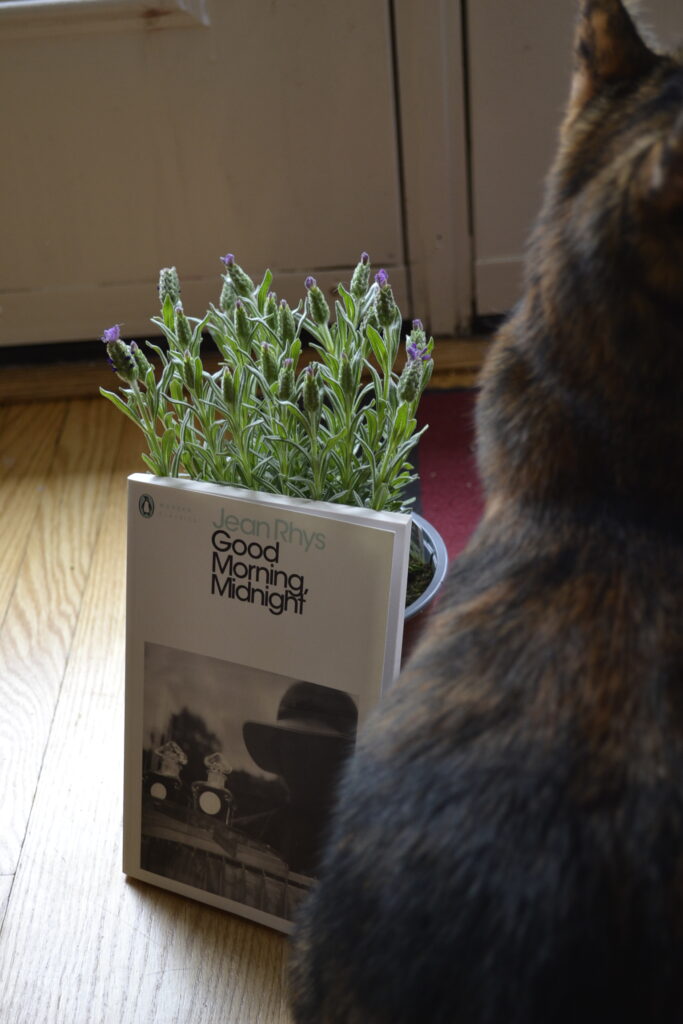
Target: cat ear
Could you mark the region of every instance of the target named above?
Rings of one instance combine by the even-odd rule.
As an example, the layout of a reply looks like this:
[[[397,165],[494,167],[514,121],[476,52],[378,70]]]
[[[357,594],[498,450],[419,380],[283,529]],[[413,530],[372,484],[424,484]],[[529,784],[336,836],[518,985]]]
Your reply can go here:
[[[650,165],[650,174],[648,198],[667,213],[683,206],[683,111],[667,139],[657,147]]]
[[[651,69],[658,58],[643,41],[632,19],[621,0],[580,0],[579,16],[575,40],[575,64],[569,108],[569,119],[578,114],[592,98],[602,90],[606,85],[635,78]]]

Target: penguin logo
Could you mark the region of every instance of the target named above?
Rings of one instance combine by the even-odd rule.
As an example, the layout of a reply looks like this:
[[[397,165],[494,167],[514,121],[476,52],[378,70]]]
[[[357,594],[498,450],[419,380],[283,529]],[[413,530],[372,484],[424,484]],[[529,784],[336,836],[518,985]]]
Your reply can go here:
[[[153,516],[155,507],[153,498],[147,494],[142,494],[139,499],[138,506],[140,514],[145,518],[150,518]]]

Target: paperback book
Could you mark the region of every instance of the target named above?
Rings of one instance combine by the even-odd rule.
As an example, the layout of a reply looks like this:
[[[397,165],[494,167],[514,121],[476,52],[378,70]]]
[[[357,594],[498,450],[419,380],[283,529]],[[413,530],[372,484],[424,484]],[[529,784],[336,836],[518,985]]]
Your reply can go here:
[[[297,906],[314,882],[316,865],[340,770],[353,749],[357,731],[399,671],[410,536],[410,516],[258,493],[225,486],[136,474],[129,477],[123,869],[129,875],[288,932]]]

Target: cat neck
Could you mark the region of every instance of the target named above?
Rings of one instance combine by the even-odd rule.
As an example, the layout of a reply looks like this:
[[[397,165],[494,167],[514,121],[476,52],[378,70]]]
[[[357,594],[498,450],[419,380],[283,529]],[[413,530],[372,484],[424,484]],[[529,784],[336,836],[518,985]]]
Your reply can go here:
[[[683,321],[670,310],[656,315],[643,299],[625,301],[609,318],[588,303],[576,304],[573,315],[554,319],[543,306],[540,289],[532,289],[509,322],[502,330],[485,367],[477,413],[479,467],[488,495],[577,510],[582,507],[584,516],[601,509],[640,520],[683,521],[683,351],[678,324]]]

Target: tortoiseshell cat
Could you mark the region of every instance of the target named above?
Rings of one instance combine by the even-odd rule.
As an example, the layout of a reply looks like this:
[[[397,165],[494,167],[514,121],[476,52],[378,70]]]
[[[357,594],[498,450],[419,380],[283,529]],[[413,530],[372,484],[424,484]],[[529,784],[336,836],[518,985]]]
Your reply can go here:
[[[450,588],[422,644],[362,735],[346,775],[319,885],[301,917],[294,941],[291,972],[292,1003],[297,1024],[679,1024],[683,1019],[683,53],[661,57],[646,45],[620,0],[583,0],[580,6],[573,87],[542,213],[530,249],[524,299],[498,337],[484,371],[478,410],[478,456],[488,498],[484,521],[450,576]]]

